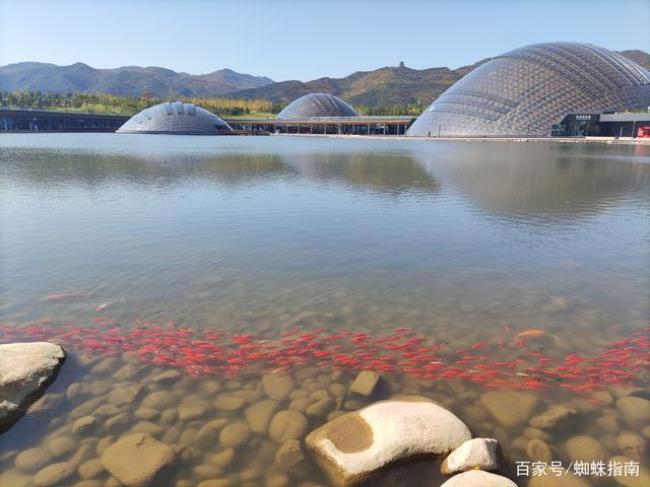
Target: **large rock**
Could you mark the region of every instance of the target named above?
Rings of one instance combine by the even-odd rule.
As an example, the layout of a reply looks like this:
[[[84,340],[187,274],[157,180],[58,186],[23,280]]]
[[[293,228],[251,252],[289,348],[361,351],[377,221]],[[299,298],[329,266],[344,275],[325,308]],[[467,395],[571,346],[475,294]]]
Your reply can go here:
[[[479,470],[473,470],[455,476],[443,483],[440,487],[518,487],[515,483],[506,477]]]
[[[270,422],[278,407],[278,401],[270,400],[263,400],[250,406],[244,410],[244,414],[252,432],[259,434],[265,434],[268,430]]]
[[[447,475],[477,468],[483,470],[496,470],[498,466],[497,455],[497,448],[498,444],[497,440],[490,438],[475,438],[465,442],[453,451],[443,462],[441,468],[442,473]]]
[[[276,372],[278,373],[265,374],[262,379],[263,390],[269,398],[278,401],[284,400],[290,393],[294,386],[294,382],[292,377],[286,373],[282,372]]]
[[[576,415],[577,415],[577,411],[562,404],[550,405],[544,412],[537,416],[533,417],[530,421],[530,425],[536,428],[546,429],[555,427],[557,425],[565,422]]]
[[[316,460],[335,485],[353,485],[394,462],[418,455],[442,455],[450,452],[471,438],[471,433],[465,424],[452,413],[425,398],[417,397],[405,397],[398,399],[377,402],[358,411],[346,414],[336,418],[309,434],[306,439],[306,446],[313,454]]]
[[[350,392],[358,394],[367,397],[373,394],[378,385],[380,380],[380,376],[376,373],[372,371],[361,371],[358,375],[352,384],[351,383]]]
[[[578,461],[589,462],[603,460],[609,457],[609,453],[605,447],[594,438],[584,435],[571,437],[565,444],[566,456],[572,461]]]
[[[147,433],[136,433],[124,437],[104,450],[101,456],[102,465],[107,470],[123,484],[129,487],[139,487],[153,485],[154,480],[160,471],[174,462],[175,458],[175,452],[171,447],[160,442]]]
[[[32,343],[17,343],[0,345],[0,431],[10,427],[41,394],[46,387],[54,380],[62,363],[67,355],[61,346],[47,342],[34,342]]]
[[[537,396],[527,393],[505,390],[501,391],[493,391],[483,394],[480,399],[481,403],[500,424],[508,428],[516,427],[529,419],[530,415],[534,412],[539,400]]]
[[[616,406],[619,410],[626,421],[630,426],[635,427],[642,426],[650,422],[650,401],[639,397],[629,396],[628,396],[617,399]]]
[[[269,436],[272,441],[279,444],[291,439],[302,439],[307,430],[308,423],[306,417],[302,414],[298,412],[285,410],[277,413],[273,417],[269,426]]]

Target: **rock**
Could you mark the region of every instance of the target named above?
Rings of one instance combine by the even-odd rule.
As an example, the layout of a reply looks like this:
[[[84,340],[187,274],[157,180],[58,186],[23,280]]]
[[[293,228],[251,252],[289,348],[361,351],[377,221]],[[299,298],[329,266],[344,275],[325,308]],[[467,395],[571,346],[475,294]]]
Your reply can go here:
[[[23,451],[17,455],[14,461],[15,466],[21,471],[27,473],[32,473],[40,469],[46,465],[52,460],[52,456],[48,449],[40,447],[32,448]]]
[[[380,376],[376,373],[371,371],[361,371],[358,375],[350,387],[350,392],[358,394],[367,397],[373,394],[378,385],[380,380]]]
[[[595,420],[595,422],[603,431],[607,433],[614,434],[618,432],[621,428],[618,420],[616,416],[612,414],[608,414],[600,417]]]
[[[269,426],[269,438],[275,443],[279,444],[291,439],[301,439],[306,433],[308,423],[306,417],[298,412],[285,410],[277,413],[273,417]]]
[[[616,437],[616,446],[623,454],[640,462],[646,449],[647,441],[646,439],[636,434],[630,433],[622,433]]]
[[[505,390],[501,391],[493,391],[483,394],[480,399],[480,402],[497,421],[506,428],[510,428],[518,426],[526,421],[534,411],[539,401],[538,397],[528,393]]]
[[[328,390],[331,395],[336,398],[343,397],[345,396],[346,392],[346,388],[343,384],[337,383],[333,383],[328,386]]]
[[[181,373],[177,370],[168,370],[158,374],[152,377],[152,381],[158,383],[166,383],[174,381],[181,377]]]
[[[235,456],[235,449],[229,448],[224,450],[209,457],[209,463],[225,468],[232,462]]]
[[[262,378],[263,389],[267,396],[272,399],[277,401],[281,401],[288,397],[289,394],[294,387],[294,382],[292,377],[286,373],[274,373],[270,374],[265,374]]]
[[[74,484],[72,487],[105,487],[105,483],[99,480],[93,480],[89,479],[87,480],[83,480]]]
[[[278,449],[275,456],[275,462],[286,471],[295,475],[304,472],[307,465],[306,460],[299,441],[294,439],[292,439],[283,443]]]
[[[443,462],[441,466],[441,473],[448,475],[473,469],[479,469],[488,471],[497,470],[498,466],[497,461],[497,440],[489,438],[477,438],[466,441],[449,454]]]
[[[33,481],[36,486],[43,487],[58,486],[62,485],[61,482],[70,477],[75,471],[75,466],[67,461],[50,465],[40,470],[34,477]]]
[[[642,464],[639,467],[639,471],[638,475],[618,475],[614,477],[619,484],[625,487],[646,487],[650,485],[650,470]],[[615,464],[623,465],[634,461],[633,459],[625,456],[614,456],[607,461]]]
[[[97,477],[101,475],[105,470],[100,458],[95,458],[81,464],[78,469],[79,476],[83,479],[92,479]]]
[[[142,386],[135,384],[125,385],[119,386],[112,390],[108,397],[108,401],[113,405],[118,407],[124,405],[129,404],[135,401],[142,390]]]
[[[9,428],[42,393],[45,389],[55,378],[67,355],[61,346],[47,342],[33,342],[31,343],[17,343],[0,345],[0,431]]]
[[[570,438],[565,444],[565,448],[568,458],[572,461],[603,461],[609,457],[609,452],[596,440],[588,436],[581,435]]]
[[[28,408],[29,413],[33,414],[36,413],[43,413],[48,412],[53,410],[62,404],[64,399],[64,394],[60,393],[50,393],[45,394],[32,404]]]
[[[69,437],[65,437],[57,437],[53,439],[49,442],[47,446],[53,458],[57,458],[64,455],[68,454],[75,450],[77,445],[77,441]]]
[[[100,374],[106,374],[110,372],[118,372],[115,370],[120,364],[120,360],[115,357],[110,357],[104,359],[92,367],[91,374],[95,375]]]
[[[263,400],[250,406],[244,410],[244,414],[252,432],[259,434],[266,434],[268,430],[270,422],[278,407],[278,402],[274,400]]]
[[[151,485],[160,471],[174,462],[176,454],[172,448],[158,441],[147,433],[136,433],[124,437],[104,450],[101,456],[102,466],[127,487],[138,487]]]
[[[121,413],[117,415],[110,418],[105,421],[104,426],[105,430],[110,433],[115,433],[128,425],[130,421],[130,415],[127,413]]]
[[[536,428],[546,429],[554,427],[560,423],[563,423],[567,420],[577,415],[577,411],[562,404],[556,404],[549,407],[549,408],[539,415],[532,418],[529,423],[532,426]]]
[[[628,424],[633,427],[642,426],[649,422],[650,422],[650,401],[645,399],[633,396],[626,396],[616,400],[616,406]]]
[[[291,401],[288,407],[289,410],[304,413],[309,405],[310,405],[311,401],[307,396],[303,398],[297,398]]]
[[[93,398],[86,401],[71,411],[68,415],[71,419],[75,419],[84,416],[90,415],[94,413],[99,406],[105,402],[105,398],[101,397]]]
[[[105,416],[103,417],[113,416],[122,412],[122,408],[119,408],[111,404],[105,404],[94,410],[93,414],[97,416]]]
[[[160,391],[156,391],[151,393],[142,400],[141,406],[143,407],[155,409],[161,411],[171,407],[177,403],[177,399],[171,392],[162,390]]]
[[[548,463],[552,460],[552,452],[550,448],[547,443],[543,439],[536,438],[529,441],[526,446],[526,453],[529,459],[533,461],[542,461]]]
[[[326,416],[336,407],[336,403],[334,399],[328,396],[328,397],[323,398],[312,404],[307,407],[305,413],[310,417],[321,418]]]
[[[175,409],[167,409],[161,413],[158,423],[161,425],[169,425],[175,422],[178,418],[178,413]]]
[[[265,487],[287,487],[289,484],[289,479],[287,476],[279,474],[274,474],[268,476],[265,482]]]
[[[231,424],[230,424],[222,429],[219,435],[219,440],[222,446],[226,448],[236,448],[244,444],[250,436],[251,431],[248,425],[243,422],[236,422]]]
[[[226,411],[235,411],[241,409],[245,403],[245,399],[235,396],[221,395],[215,399],[214,405],[217,410]]]
[[[527,427],[522,432],[525,437],[529,439],[541,439],[545,441],[549,441],[552,437],[548,433],[536,428]]]
[[[126,364],[116,371],[114,375],[113,374],[113,379],[117,381],[127,381],[133,379],[138,373],[138,369],[135,365],[131,364]]]
[[[194,467],[192,470],[195,476],[201,479],[206,479],[218,477],[222,473],[222,469],[214,465],[202,464]]]
[[[221,479],[215,479],[205,480],[199,483],[196,487],[234,487],[238,484],[230,479],[225,478]]]
[[[0,486],[19,487],[33,487],[32,476],[24,473],[17,469],[13,468],[0,472]]]
[[[305,440],[307,448],[312,452],[317,462],[336,486],[355,483],[362,480],[378,470],[392,463],[414,456],[432,454],[440,455],[447,454],[471,438],[471,433],[465,424],[449,411],[425,398],[416,396],[377,402],[362,409],[339,417],[310,433]]]
[[[72,432],[78,435],[81,435],[93,429],[96,425],[96,419],[92,416],[84,416],[76,420],[75,420],[72,426]]]
[[[509,479],[505,477],[480,470],[472,470],[467,472],[456,475],[445,482],[439,487],[517,487],[517,485]]]
[[[565,470],[558,470],[559,475],[552,474],[547,471],[548,475],[541,475],[531,476],[527,487],[591,487],[592,484],[587,480],[581,477],[576,476],[572,472]],[[604,458],[603,461],[607,462]]]
[[[144,420],[152,420],[159,416],[160,414],[159,410],[143,407],[139,407],[133,414],[136,418]]]
[[[134,425],[131,429],[132,432],[136,433],[147,433],[154,436],[159,436],[164,432],[164,428],[154,423],[146,421],[140,421]]]
[[[178,416],[181,421],[190,421],[199,418],[203,416],[207,413],[208,409],[208,404],[203,401],[196,401],[186,404],[181,404],[178,409]]]

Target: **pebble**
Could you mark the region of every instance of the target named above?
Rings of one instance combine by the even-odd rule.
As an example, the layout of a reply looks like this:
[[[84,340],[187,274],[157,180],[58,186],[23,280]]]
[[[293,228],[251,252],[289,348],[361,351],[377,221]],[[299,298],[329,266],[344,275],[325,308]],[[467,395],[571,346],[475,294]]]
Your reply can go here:
[[[170,408],[163,411],[160,415],[158,423],[161,425],[166,426],[171,424],[175,422],[178,418],[178,412],[174,409]]]
[[[196,487],[235,487],[236,483],[230,479],[211,479],[209,480],[205,480],[199,483]]]
[[[152,377],[152,381],[156,383],[168,383],[176,380],[181,377],[181,373],[177,370],[168,370],[155,375]]]
[[[620,431],[620,425],[618,420],[615,415],[607,414],[609,415],[604,415],[596,419],[595,422],[600,428],[602,430],[606,433],[612,434]]]
[[[294,439],[290,439],[283,443],[278,449],[275,455],[275,462],[286,471],[295,475],[305,471],[306,465],[306,460],[299,441]]]
[[[154,423],[147,421],[140,421],[134,425],[131,429],[132,432],[137,433],[146,433],[150,434],[154,436],[160,436],[164,432],[164,428]]]
[[[336,398],[343,397],[345,396],[346,392],[346,388],[343,384],[337,383],[333,383],[328,386],[328,390],[331,395]]]
[[[604,461],[609,457],[609,453],[602,444],[593,438],[583,435],[571,437],[565,444],[565,448],[567,456],[571,461]]]
[[[577,415],[577,411],[562,404],[556,404],[552,405],[539,415],[532,418],[529,423],[533,427],[542,429],[546,429],[555,427],[559,424],[563,424],[568,420]]]
[[[227,448],[227,449],[212,455],[208,457],[208,463],[213,464],[219,466],[223,468],[227,467],[233,460],[235,457],[235,450],[232,448]]]
[[[75,471],[75,466],[67,461],[50,465],[37,472],[33,479],[34,484],[39,487],[45,487],[58,486],[62,485],[62,482],[71,476]]]
[[[620,397],[616,402],[616,406],[628,424],[633,427],[643,426],[650,422],[650,401],[639,397],[631,396]]]
[[[96,425],[96,419],[92,416],[83,416],[73,422],[72,428],[72,432],[78,435],[81,435],[93,429]]]
[[[483,394],[480,399],[481,403],[496,420],[502,425],[507,428],[515,427],[527,421],[535,409],[539,401],[538,397],[528,393],[504,390],[502,391],[493,391]]]
[[[133,379],[138,373],[138,369],[135,365],[131,364],[126,364],[116,371],[114,375],[113,374],[113,379],[117,381],[127,381]]]
[[[83,463],[78,467],[78,471],[79,475],[82,479],[92,479],[97,477],[102,474],[105,470],[102,463],[100,458],[94,458]]]
[[[77,441],[69,437],[58,437],[53,439],[48,443],[47,447],[53,458],[57,458],[65,455],[70,453],[75,450],[77,445]]]
[[[180,420],[184,421],[188,421],[196,419],[201,417],[205,415],[208,411],[208,404],[204,401],[197,401],[187,404],[181,404],[178,408],[178,416]]]
[[[529,439],[540,439],[546,441],[550,441],[551,437],[552,436],[540,429],[528,427],[523,430],[522,434]]]
[[[476,438],[466,441],[456,448],[446,457],[441,466],[441,472],[446,475],[473,469],[477,469],[489,471],[496,470],[498,466],[497,461],[497,440],[490,438]]]
[[[139,419],[146,420],[153,420],[159,416],[160,412],[157,410],[152,408],[140,407],[134,412],[134,416]]]
[[[278,402],[274,400],[263,400],[248,407],[244,410],[244,415],[249,425],[252,432],[259,434],[266,434],[268,430],[271,420],[278,408]]]
[[[244,444],[249,439],[251,431],[247,423],[241,422],[232,423],[222,429],[219,435],[219,440],[222,446],[226,448],[236,448]]]
[[[479,470],[472,470],[454,476],[442,484],[440,487],[518,487],[515,483],[505,477],[491,473]]]
[[[307,407],[305,411],[307,416],[310,417],[320,418],[324,417],[335,408],[336,404],[333,398],[328,396],[323,398],[312,404]]]
[[[284,410],[275,414],[271,421],[269,428],[269,437],[274,443],[279,444],[291,439],[302,439],[306,433],[308,424],[306,417],[299,412]]]
[[[262,378],[263,389],[267,396],[272,399],[278,401],[282,401],[287,398],[294,387],[294,382],[292,377],[286,373],[273,373],[271,374],[265,374]]]
[[[553,455],[551,450],[547,443],[544,440],[537,438],[530,440],[526,446],[525,450],[527,455],[529,459],[533,461],[551,462]]]
[[[217,410],[226,411],[235,411],[241,409],[245,404],[245,400],[240,397],[224,395],[219,395],[215,400],[214,405]]]
[[[639,435],[632,433],[622,433],[616,437],[616,445],[619,451],[625,455],[637,461],[641,461],[647,445],[647,440]]]
[[[105,420],[104,427],[107,432],[113,433],[117,432],[128,425],[130,421],[130,415],[127,413],[122,413]]]
[[[52,456],[48,449],[40,447],[35,448],[31,448],[23,451],[17,455],[14,461],[15,466],[21,471],[27,473],[32,473],[40,469],[52,461]]]
[[[309,405],[310,405],[311,401],[308,397],[300,397],[302,398],[297,398],[291,401],[287,409],[298,412],[304,413]]]
[[[135,401],[143,389],[141,385],[135,384],[129,384],[116,387],[110,393],[108,397],[109,402],[113,405],[118,407],[129,404]]]
[[[205,479],[214,478],[220,476],[222,472],[222,469],[214,465],[202,464],[194,467],[192,470],[195,476],[201,479]]]
[[[265,483],[265,487],[287,487],[289,484],[289,479],[287,476],[279,474],[268,475]]]
[[[526,487],[591,487],[591,483],[584,478],[575,476],[572,472],[565,470],[558,470],[559,475],[543,475],[531,476],[529,481]]]
[[[141,406],[158,410],[162,411],[176,404],[177,399],[172,393],[167,391],[162,390],[160,391],[156,391],[151,393],[142,400]]]

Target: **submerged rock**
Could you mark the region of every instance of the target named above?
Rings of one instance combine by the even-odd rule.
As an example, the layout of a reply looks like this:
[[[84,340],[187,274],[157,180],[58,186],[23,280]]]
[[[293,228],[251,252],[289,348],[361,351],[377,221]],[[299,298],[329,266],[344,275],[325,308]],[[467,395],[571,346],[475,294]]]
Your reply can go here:
[[[65,351],[58,345],[47,342],[34,342],[32,343],[17,343],[0,345],[0,431],[10,427],[39,396],[43,391],[55,378],[61,365],[66,357]]]
[[[604,446],[592,437],[582,435],[570,438],[565,444],[565,448],[567,456],[571,461],[604,461],[610,454]]]
[[[555,427],[555,426],[568,420],[577,415],[577,411],[574,409],[561,404],[552,405],[539,415],[534,417],[530,421],[530,425],[536,428],[546,429]]]
[[[617,399],[616,406],[628,424],[633,427],[642,426],[649,422],[650,422],[650,401],[639,397],[631,396],[627,396]]]
[[[417,397],[405,397],[395,400],[380,401],[355,412],[346,414],[333,420],[309,434],[306,439],[306,446],[313,454],[318,463],[335,485],[352,485],[366,478],[381,469],[393,463],[413,456],[431,454],[447,454],[471,438],[471,433],[465,424],[453,414],[440,406],[425,398]]]
[[[60,486],[64,480],[70,477],[75,471],[75,466],[71,463],[67,462],[63,462],[50,465],[39,471],[34,477],[33,481],[36,486],[41,487],[45,487]]]
[[[245,417],[250,427],[251,431],[258,434],[265,434],[268,430],[270,422],[278,407],[278,402],[270,399],[268,400],[263,400],[252,405],[245,409],[244,412]]]
[[[367,397],[373,394],[376,389],[378,385],[380,380],[380,376],[376,373],[371,371],[361,371],[358,375],[350,387],[350,392],[358,394]]]
[[[285,410],[276,413],[271,421],[269,428],[269,438],[275,443],[283,443],[288,440],[293,439],[302,439],[307,430],[308,423],[306,417],[302,414],[298,412]]]
[[[497,452],[497,448],[498,444],[497,440],[489,438],[475,438],[465,442],[450,453],[441,466],[441,472],[446,475],[473,469],[479,469],[489,471],[498,469]]]
[[[481,403],[500,424],[507,428],[515,427],[527,421],[535,409],[539,401],[538,397],[528,393],[504,390],[502,391],[493,391],[483,394],[480,399]]]
[[[472,470],[455,476],[443,483],[440,487],[517,487],[516,483],[505,477],[480,470]]]
[[[273,373],[271,374],[265,374],[262,379],[262,383],[264,391],[269,398],[277,401],[281,401],[288,397],[294,386],[294,382],[292,377],[285,373]]]
[[[101,460],[104,467],[108,471],[123,484],[129,487],[141,487],[151,485],[157,475],[160,471],[174,462],[176,454],[172,448],[158,441],[147,433],[136,433],[124,437],[104,450],[101,456]]]

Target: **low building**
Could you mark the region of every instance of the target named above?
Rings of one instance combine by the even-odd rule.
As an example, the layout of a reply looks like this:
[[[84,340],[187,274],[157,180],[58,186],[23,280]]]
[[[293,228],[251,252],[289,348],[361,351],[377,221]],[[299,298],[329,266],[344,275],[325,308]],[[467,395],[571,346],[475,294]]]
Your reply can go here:
[[[604,113],[600,114],[588,113],[573,113],[566,115],[560,123],[552,127],[551,135],[563,137],[616,137],[639,138],[650,138],[650,112],[623,112],[619,113]]]

